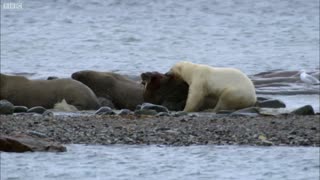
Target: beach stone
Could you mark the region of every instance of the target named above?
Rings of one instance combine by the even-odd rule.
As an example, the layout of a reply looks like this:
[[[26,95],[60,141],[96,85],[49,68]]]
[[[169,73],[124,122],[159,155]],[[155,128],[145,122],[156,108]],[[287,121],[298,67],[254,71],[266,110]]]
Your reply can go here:
[[[59,78],[56,76],[50,76],[46,79],[48,80],[52,80],[57,79]]]
[[[285,108],[286,106],[284,102],[276,99],[270,99],[268,100],[261,101],[259,102],[258,100],[257,105],[258,107],[267,108]]]
[[[116,114],[119,115],[128,115],[133,114],[131,113],[133,112],[128,109],[122,109]]]
[[[290,113],[289,110],[288,110],[284,108],[259,108],[258,110],[260,115],[272,116],[276,116],[281,115],[288,114]]]
[[[143,103],[141,106],[141,111],[142,109],[151,110],[155,110],[157,112],[165,112],[169,113],[169,111],[166,107],[159,105],[157,105],[149,103]]]
[[[142,105],[137,105],[135,109],[136,110],[140,110]]]
[[[9,152],[34,152],[38,151],[45,152],[64,152],[66,151],[66,147],[62,146],[61,144],[49,141],[45,139],[36,137],[32,137],[28,135],[21,135],[9,136],[1,135],[0,138],[0,151]]]
[[[25,106],[14,106],[14,113],[21,113],[29,111],[27,110],[29,109]]]
[[[266,137],[266,136],[263,135],[259,135],[258,138],[260,141],[260,143],[257,143],[264,146],[270,146],[274,145],[273,142],[269,141]]]
[[[268,140],[261,140],[261,145],[266,146],[273,146],[274,144],[274,143]]]
[[[191,117],[200,117],[200,114],[198,113],[189,113],[188,116]]]
[[[170,116],[170,114],[166,112],[160,112],[156,114],[157,117]]]
[[[272,98],[261,97],[257,97],[257,101],[260,102],[258,101],[263,101],[270,100]]]
[[[315,115],[315,113],[313,107],[310,105],[307,105],[300,107],[290,113],[297,115]]]
[[[40,106],[36,106],[31,108],[26,112],[31,113],[43,114],[46,110],[44,107]]]
[[[44,134],[36,131],[32,131],[30,130],[26,132],[28,133],[27,134],[31,136],[35,136],[41,138],[47,138],[47,135]]]
[[[114,106],[114,105],[111,100],[108,99],[103,97],[98,97],[98,101],[101,107],[105,107],[106,106],[111,108],[112,109],[116,108]]]
[[[52,111],[48,110],[45,111],[45,113],[44,111],[42,115],[45,116],[53,117],[54,115]]]
[[[227,110],[220,110],[215,114],[230,114],[234,112],[235,111]]]
[[[258,116],[259,115],[259,111],[257,107],[248,107],[250,108],[246,108],[238,110],[230,114],[230,116],[252,116],[250,117],[254,116]]]
[[[188,115],[188,113],[183,111],[178,111],[174,113],[173,116],[176,117],[184,116]]]
[[[139,109],[141,110],[137,110],[133,113],[136,115],[156,115],[158,112],[154,110],[150,109]]]
[[[111,108],[107,106],[103,106],[105,107],[102,107],[95,112],[96,115],[111,115],[115,114]]]
[[[0,114],[13,114],[14,110],[14,105],[10,102],[6,100],[0,100]]]

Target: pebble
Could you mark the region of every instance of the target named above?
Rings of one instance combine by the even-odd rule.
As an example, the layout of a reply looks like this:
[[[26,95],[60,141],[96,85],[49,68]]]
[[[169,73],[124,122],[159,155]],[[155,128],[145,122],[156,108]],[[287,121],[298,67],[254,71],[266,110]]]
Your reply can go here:
[[[105,106],[103,107],[102,107],[95,112],[96,115],[112,115],[116,113],[114,112],[113,111],[110,107],[106,106]]]
[[[290,113],[289,110],[288,110],[284,108],[259,108],[259,114],[261,115],[272,116],[285,115]]]
[[[116,114],[121,116],[122,115],[129,115],[134,113],[128,109],[121,109],[121,110]]]
[[[154,110],[150,109],[139,109],[141,110],[137,110],[133,113],[136,115],[156,115],[158,112]]]
[[[34,136],[42,138],[47,138],[48,136],[43,133],[37,132],[38,131],[33,131],[29,130],[31,131],[27,131],[28,135]]]
[[[46,110],[42,115],[44,116],[53,117],[54,115],[52,111]]]
[[[98,101],[100,105],[100,106],[105,107],[105,106],[109,107],[113,109],[115,108],[114,105],[111,100],[108,99],[103,97],[98,97]]]
[[[28,108],[24,106],[14,106],[14,113],[21,113],[29,111],[28,110]]]
[[[257,105],[258,107],[267,108],[285,108],[286,106],[284,102],[280,100],[274,99],[271,99],[262,101],[259,102],[258,100]]]
[[[46,110],[44,107],[40,106],[36,106],[31,108],[26,112],[31,113],[43,114]]]
[[[143,103],[141,106],[141,111],[142,109],[151,110],[155,110],[157,112],[165,112],[169,113],[169,111],[166,107],[159,105],[157,105],[149,103]]]
[[[13,114],[14,110],[14,105],[10,102],[6,100],[0,100],[0,114]]]
[[[49,80],[51,80],[60,79],[56,76],[50,76],[46,79]]]
[[[160,113],[156,114],[157,117],[166,116],[170,116],[170,114],[166,112],[158,112]]]
[[[300,107],[290,113],[297,115],[315,115],[315,113],[313,107],[310,105],[307,105]]]
[[[172,115],[175,117],[185,116],[189,114],[188,113],[183,111],[180,111],[176,112]]]
[[[252,117],[253,116],[258,116],[259,114],[258,108],[254,107],[248,107],[250,108],[246,108],[238,110],[230,114],[230,116],[248,116]]]
[[[270,98],[262,97],[257,97],[257,101],[259,102],[260,101],[270,100]]]
[[[270,146],[274,145],[274,143],[270,141],[266,140],[261,140],[261,145],[266,146]]]

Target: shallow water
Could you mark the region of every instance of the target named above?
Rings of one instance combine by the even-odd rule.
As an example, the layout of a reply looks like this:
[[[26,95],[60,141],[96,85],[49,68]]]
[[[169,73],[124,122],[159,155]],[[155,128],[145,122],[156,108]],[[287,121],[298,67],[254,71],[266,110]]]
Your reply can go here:
[[[153,180],[162,179],[231,179],[243,180],[254,179],[280,179],[284,180],[307,179],[309,180],[318,179],[320,166],[319,157],[319,148],[303,147],[256,147],[234,146],[200,146],[178,147],[156,146],[140,146],[124,145],[102,146],[68,145],[68,152],[62,153],[1,153],[1,179],[19,179],[23,180],[40,179],[115,179],[144,179]]]

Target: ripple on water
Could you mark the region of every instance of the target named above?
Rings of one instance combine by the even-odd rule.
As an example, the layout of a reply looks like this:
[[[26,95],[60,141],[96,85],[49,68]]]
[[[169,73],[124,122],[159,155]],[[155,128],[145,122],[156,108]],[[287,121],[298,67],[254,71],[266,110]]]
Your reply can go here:
[[[213,179],[254,179],[318,179],[319,175],[319,148],[305,147],[257,147],[235,146],[195,146],[183,147],[123,145],[105,146],[68,145],[68,152],[62,153],[26,153],[22,154],[14,153],[1,153],[1,179],[89,179],[103,179],[107,177],[111,179]]]
[[[16,11],[2,10],[1,17],[1,68],[2,73],[27,72],[37,72],[37,76],[43,77],[45,75],[66,77],[75,71],[86,69],[93,69],[103,71],[112,71],[119,68],[124,74],[138,74],[145,71],[167,71],[176,61],[187,60],[217,66],[230,66],[238,68],[250,74],[277,68],[296,70],[302,68],[307,69],[319,67],[319,23],[313,23],[318,21],[319,7],[318,0],[303,1],[295,0],[273,0],[261,2],[251,0],[240,3],[232,0],[218,1],[186,1],[182,0],[170,1],[160,1],[154,0],[138,2],[130,2],[114,0],[108,1],[91,1],[77,0],[49,2],[43,2],[31,0],[23,3],[24,9]],[[115,60],[120,60],[125,63],[120,64]],[[56,71],[49,71],[52,67]],[[57,66],[63,63],[63,67]],[[38,64],[43,65],[38,68]],[[95,67],[99,63],[99,68]]]

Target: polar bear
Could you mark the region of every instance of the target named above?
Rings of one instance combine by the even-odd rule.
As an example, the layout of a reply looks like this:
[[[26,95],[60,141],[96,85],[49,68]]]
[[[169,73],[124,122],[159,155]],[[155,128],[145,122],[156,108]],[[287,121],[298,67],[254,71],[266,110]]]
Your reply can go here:
[[[189,86],[189,90],[186,105],[183,111],[190,112],[198,111],[205,99],[209,97],[216,99],[216,104],[212,105],[214,106],[213,112],[217,112],[221,110],[235,110],[244,108],[254,106],[256,102],[256,95],[254,86],[251,80],[244,73],[237,69],[231,68],[224,68],[212,67],[207,65],[195,64],[190,62],[182,61],[174,65],[167,74],[167,75],[184,80]]]

